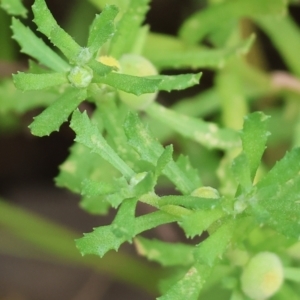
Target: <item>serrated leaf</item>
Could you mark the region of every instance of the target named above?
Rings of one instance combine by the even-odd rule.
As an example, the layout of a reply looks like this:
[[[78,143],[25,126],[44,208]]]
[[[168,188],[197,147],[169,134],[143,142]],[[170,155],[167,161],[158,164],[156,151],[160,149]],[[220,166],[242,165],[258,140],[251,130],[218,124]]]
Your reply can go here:
[[[267,0],[263,1],[257,0],[237,0],[235,1],[223,2],[209,7],[193,14],[187,19],[185,21],[181,27],[179,33],[182,38],[187,41],[194,44],[204,38],[209,33],[217,29],[217,28],[233,19],[237,19],[243,17],[256,17],[259,15],[283,15],[286,11],[286,1],[282,0]]]
[[[193,264],[194,260],[193,254],[194,246],[181,243],[169,243],[163,242],[159,240],[151,240],[141,237],[137,237],[134,241],[135,246],[139,255],[145,256],[148,260],[157,262],[164,266],[188,266]]]
[[[300,148],[294,148],[291,152],[287,153],[284,158],[276,164],[263,180],[258,183],[254,191],[253,196],[251,193],[249,202],[253,213],[260,224],[267,224],[288,237],[299,238],[300,226],[299,222],[300,216],[300,206],[299,202],[300,196],[300,177],[299,173],[300,167]]]
[[[70,62],[76,62],[80,56],[82,49],[73,39],[70,35],[63,30],[57,23],[47,6],[44,0],[35,0],[34,5],[33,3],[32,9],[34,16],[34,21],[38,27],[38,30],[48,37],[53,44],[61,50],[64,55],[68,58]]]
[[[206,230],[216,221],[223,217],[226,214],[219,208],[214,208],[216,209],[196,211],[189,215],[182,218],[182,219],[179,223],[180,227],[185,231],[186,236],[194,238],[197,234],[199,236]]]
[[[127,6],[127,10],[123,14],[121,19],[117,25],[117,29],[115,34],[112,40],[110,45],[109,54],[118,59],[123,54],[127,53],[131,53],[138,35],[140,27],[142,23],[149,8],[148,4],[150,0],[130,0]]]
[[[267,116],[261,112],[256,112],[249,115],[244,118],[244,124],[241,136],[243,151],[247,157],[250,169],[251,179],[253,180],[256,173],[257,168],[259,167],[262,156],[266,146],[267,139],[270,134],[267,130],[269,116]]]
[[[11,27],[13,32],[13,38],[18,42],[21,47],[21,52],[22,52],[38,60],[40,63],[57,72],[64,72],[69,71],[70,67],[67,62],[66,62],[52,50],[28,28],[22,24],[19,20],[13,18]]]
[[[96,15],[94,20],[90,27],[88,41],[87,45],[92,55],[97,52],[104,43],[112,37],[115,31],[114,22],[115,17],[118,13],[117,7],[113,5],[106,5],[100,15]]]
[[[87,212],[91,214],[100,215],[107,215],[111,206],[106,200],[105,197],[101,196],[88,197],[84,196],[81,200],[79,206]]]
[[[19,73],[13,75],[13,79],[15,84],[17,88],[24,91],[33,90],[39,90],[63,84],[68,82],[66,75],[61,73],[56,73],[36,74],[17,72]]]
[[[159,79],[153,79],[145,77],[141,77],[124,74],[121,74],[113,72],[108,74],[108,75],[104,77],[98,78],[98,83],[103,83],[111,86],[115,88],[138,96],[142,94],[149,93],[153,93],[157,91],[159,87],[161,80]]]
[[[288,181],[295,178],[299,175],[300,165],[300,148],[295,148],[288,152],[287,152],[285,156],[278,162],[277,161],[275,165],[261,181],[257,184],[257,188],[259,189],[264,187],[268,187],[272,185],[284,186]]]
[[[196,246],[194,254],[195,258],[198,263],[207,265],[211,267],[213,266],[216,260],[221,258],[227,247],[233,234],[234,222],[230,220],[224,223],[212,234],[205,240]]]
[[[75,142],[76,141],[86,146],[92,150],[92,152],[99,154],[102,158],[106,160],[118,170],[125,176],[125,178],[129,179],[135,174],[133,170],[121,159],[109,145],[100,133],[96,125],[92,124],[86,112],[82,113],[81,114],[78,110],[73,113],[70,126],[75,132],[76,134]]]
[[[27,10],[22,3],[22,1],[20,0],[2,0],[0,5],[8,14],[13,15],[21,16],[24,18],[25,18],[27,14]]]
[[[239,136],[237,132],[228,128],[220,129],[216,124],[204,121],[200,119],[182,115],[176,112],[166,108],[156,103],[152,103],[151,105],[147,107],[146,112],[153,118],[163,123],[171,128],[176,132],[180,133],[183,136],[193,140],[211,149],[221,149],[226,150],[238,147],[241,145]]]
[[[144,126],[139,120],[137,115],[133,113],[129,113],[129,114],[125,121],[124,126],[125,133],[128,139],[128,143],[139,153],[142,159],[154,165],[155,166],[159,157],[161,156],[164,150],[162,145],[154,139],[154,138],[151,134]],[[180,170],[176,163],[173,161],[171,161],[164,170],[163,172],[177,187],[181,191],[185,194],[189,194],[198,187],[193,185],[194,182],[191,182],[188,177],[190,177],[185,174],[184,170]]]
[[[169,92],[173,90],[182,90],[195,85],[199,84],[200,79],[202,75],[202,73],[199,73],[195,74],[187,74],[175,75],[171,76],[163,75],[153,76],[153,78],[160,79],[161,79],[158,89],[162,91],[167,91]]]
[[[172,38],[169,36],[151,33],[147,36],[146,44],[143,51],[143,55],[149,59],[158,69],[185,69],[190,68],[194,69],[205,68],[209,68],[218,69],[224,66],[231,57],[247,53],[254,41],[254,34],[245,40],[232,47],[217,49],[212,49],[202,46],[189,45],[183,41],[176,38]]]
[[[131,241],[135,234],[135,210],[138,199],[139,198],[133,198],[129,199],[125,199],[122,203],[114,220],[112,224],[112,230],[115,236],[124,238],[126,240],[130,242],[132,242]]]
[[[94,229],[93,233],[84,234],[84,237],[76,240],[76,247],[78,248],[82,255],[93,254],[103,257],[108,251],[113,249],[117,251],[121,244],[125,242],[125,238],[115,236],[112,230],[112,224],[107,226],[102,226],[98,228]]]
[[[157,298],[157,300],[183,300],[181,299],[197,300],[199,296],[201,290],[206,280],[210,273],[210,270],[206,267],[196,265],[191,267],[182,279],[181,279],[170,288],[165,295]]]
[[[112,229],[112,225],[108,225],[97,228],[95,228],[93,232],[85,234],[82,238],[76,240],[76,246],[80,251],[82,255],[91,254],[98,255],[102,257],[108,251],[113,249],[117,250],[120,246],[120,245],[126,241],[126,238],[117,236],[113,233]],[[176,221],[176,217],[170,215],[160,211],[152,213],[138,217],[134,219],[134,227],[135,229],[134,236],[142,232],[158,226],[162,224]]]
[[[44,136],[48,135],[54,131],[58,131],[63,122],[67,121],[68,117],[85,98],[86,96],[86,91],[72,88],[69,88],[55,102],[48,107],[40,114],[36,117],[34,117],[34,121],[29,126],[32,134],[38,136]]]

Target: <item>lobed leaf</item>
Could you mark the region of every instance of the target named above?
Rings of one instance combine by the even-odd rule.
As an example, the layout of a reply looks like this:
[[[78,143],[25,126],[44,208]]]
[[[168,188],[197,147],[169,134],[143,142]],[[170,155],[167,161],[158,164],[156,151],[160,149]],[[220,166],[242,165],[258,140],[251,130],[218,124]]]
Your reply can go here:
[[[66,62],[51,49],[28,28],[21,23],[18,19],[13,18],[11,27],[13,32],[13,38],[18,42],[21,47],[21,52],[22,52],[38,60],[40,63],[57,72],[67,72],[70,68],[67,62]]]
[[[52,43],[62,51],[62,52],[72,63],[77,62],[80,56],[85,56],[84,53],[85,51],[74,41],[72,37],[61,28],[57,23],[47,6],[44,0],[35,0],[35,1],[32,7],[33,12],[34,16],[34,21],[38,27],[38,30],[48,37]]]
[[[131,50],[133,49],[141,26],[144,20],[146,14],[149,8],[148,4],[150,0],[130,0],[127,5],[127,9],[122,16],[121,20],[117,23],[117,29],[115,34],[111,41],[109,52],[110,55],[118,59],[123,54],[132,52]]]
[[[21,90],[25,91],[32,90],[39,90],[67,83],[68,81],[65,74],[59,73],[34,74],[28,73],[18,72],[18,74],[14,74],[13,76],[13,80],[16,87]]]
[[[94,20],[90,27],[88,41],[87,45],[92,55],[98,52],[102,45],[107,41],[112,38],[115,31],[114,20],[118,12],[118,8],[113,5],[106,5],[100,15],[96,15]]]
[[[139,255],[145,256],[148,260],[157,262],[164,266],[188,266],[193,264],[194,260],[193,254],[194,246],[181,243],[168,243],[160,241],[155,239],[151,240],[141,237],[137,237],[134,241],[135,246]]]
[[[233,19],[237,19],[243,17],[256,17],[259,15],[283,15],[286,11],[286,1],[282,0],[267,0],[263,1],[259,0],[233,0],[235,1],[222,2],[218,4],[210,6],[207,8],[193,14],[188,18],[184,22],[180,29],[179,34],[184,40],[194,44],[204,38],[208,34],[216,30],[222,25],[219,24],[225,24],[229,22]]]
[[[57,131],[63,122],[67,121],[68,117],[85,98],[86,96],[86,91],[72,88],[69,88],[55,102],[48,107],[40,114],[36,117],[34,117],[34,120],[29,127],[33,135],[40,136],[50,135],[53,131]]]
[[[148,114],[153,118],[158,120],[171,128],[176,132],[187,138],[191,139],[209,148],[216,149],[221,149],[226,150],[238,147],[240,147],[240,140],[237,132],[230,129],[220,129],[216,124],[202,121],[201,119],[194,118],[183,115],[159,105],[160,104],[152,103],[146,110],[147,114]]]
[[[73,114],[71,122],[70,127],[75,131],[76,135],[75,141],[79,142],[92,150],[92,152],[99,154],[102,158],[106,160],[124,175],[126,179],[130,179],[135,173],[116,153],[108,144],[107,142],[100,133],[96,125],[92,124],[86,112],[80,113],[77,109]]]
[[[22,1],[20,0],[2,0],[0,5],[8,14],[18,16],[25,18],[27,14],[27,10],[22,3]]]

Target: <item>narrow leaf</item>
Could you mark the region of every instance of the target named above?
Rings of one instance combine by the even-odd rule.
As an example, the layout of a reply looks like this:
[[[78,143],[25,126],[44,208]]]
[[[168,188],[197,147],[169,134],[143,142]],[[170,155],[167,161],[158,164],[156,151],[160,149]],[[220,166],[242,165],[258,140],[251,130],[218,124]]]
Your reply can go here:
[[[87,45],[92,55],[98,52],[101,46],[113,36],[115,30],[114,23],[114,19],[118,13],[118,10],[116,6],[110,5],[112,6],[105,6],[105,7],[100,15],[96,15],[96,16],[90,28],[89,36]]]
[[[250,168],[248,159],[245,153],[243,152],[233,160],[231,167],[231,170],[235,179],[237,183],[241,185],[245,192],[251,189],[252,185],[252,181],[253,179],[250,172]]]
[[[157,91],[159,87],[161,80],[159,79],[152,79],[145,77],[140,77],[112,72],[105,77],[97,78],[99,80],[98,83],[102,83],[107,84],[119,90],[125,91],[125,92],[134,94],[138,96],[139,95],[147,93],[153,93]]]
[[[175,131],[179,133],[183,136],[193,140],[209,148],[216,149],[221,149],[225,150],[230,149],[237,147],[240,147],[240,141],[239,136],[237,132],[230,129],[220,129],[216,124],[202,121],[201,119],[194,118],[183,115],[171,110],[164,107],[156,103],[152,103],[146,110],[147,114],[148,114],[153,118],[158,120]]]
[[[132,198],[130,199],[125,199],[122,203],[114,220],[112,224],[112,230],[115,236],[124,238],[127,241],[131,242],[131,241],[135,234],[135,210],[138,199],[139,198]]]
[[[202,73],[198,73],[196,74],[189,74],[175,75],[171,76],[163,75],[153,76],[153,78],[157,79],[161,79],[161,81],[159,84],[159,88],[157,89],[167,91],[169,92],[173,90],[182,90],[195,85],[199,84],[200,79],[202,75]]]
[[[33,90],[39,90],[63,84],[68,82],[68,81],[65,74],[59,73],[34,74],[28,73],[18,72],[18,74],[14,74],[13,77],[14,83],[18,89],[20,89],[24,91]]]
[[[245,119],[243,129],[241,136],[243,151],[248,159],[250,170],[252,180],[253,180],[257,169],[259,167],[262,156],[266,146],[267,139],[270,134],[267,130],[268,120],[270,118],[261,112],[256,112],[249,115],[244,118]]]
[[[225,251],[230,241],[232,234],[234,223],[233,221],[227,221],[205,240],[198,245],[194,253],[196,261],[202,264],[208,265],[208,266],[212,267],[217,259],[220,259]]]
[[[300,65],[299,54],[297,50],[300,48],[300,31],[299,27],[296,23],[291,16],[286,15],[285,17],[279,18],[274,17],[262,18],[256,18],[255,20],[261,28],[268,36],[271,40],[274,46],[281,55],[284,61],[288,67],[296,76],[300,77]],[[288,38],[286,37],[288,32]]]
[[[92,150],[92,152],[96,153],[106,160],[111,164],[125,176],[125,178],[129,180],[135,173],[115,152],[108,144],[99,131],[96,125],[92,123],[88,117],[86,112],[80,113],[77,109],[73,114],[70,126],[75,131],[76,135],[76,141],[86,146]]]
[[[161,174],[166,167],[168,163],[169,163],[173,160],[172,156],[173,152],[173,147],[174,146],[170,145],[166,147],[160,157],[158,158],[156,167],[155,172],[157,176]]]
[[[24,18],[25,18],[27,13],[27,9],[23,5],[21,0],[2,0],[0,5],[8,14],[17,16],[21,16]]]
[[[58,131],[59,127],[61,126],[63,122],[67,121],[68,117],[85,98],[86,96],[86,90],[81,90],[70,88],[69,90],[65,91],[63,95],[59,97],[56,101],[44,110],[41,114],[34,118],[34,120],[29,127],[33,135],[40,136],[50,135],[50,133],[54,131]]]
[[[111,42],[109,53],[114,57],[118,59],[123,54],[127,53],[131,53],[138,35],[140,27],[141,26],[149,7],[148,4],[150,0],[130,0],[127,7],[127,11],[123,14],[121,19],[117,25],[117,30]]]
[[[193,68],[191,69],[207,68],[218,69],[224,66],[227,61],[232,57],[247,53],[254,41],[254,35],[252,35],[248,38],[235,46],[226,48],[216,49],[212,49],[202,46],[195,46],[188,45],[183,41],[167,36],[155,34],[149,34],[142,54],[149,59],[158,69],[180,69]]]
[[[18,19],[13,18],[11,27],[13,32],[13,38],[18,42],[21,47],[21,52],[25,53],[38,60],[40,63],[57,72],[64,72],[69,71],[70,67],[67,62],[66,62],[52,50],[28,28],[21,23]]]
[[[68,34],[59,26],[49,10],[44,0],[36,0],[32,7],[33,12],[34,16],[34,21],[38,27],[39,31],[46,35],[54,45],[60,49],[64,55],[68,58],[70,62],[76,62],[82,53],[82,48],[74,41],[72,37]]]

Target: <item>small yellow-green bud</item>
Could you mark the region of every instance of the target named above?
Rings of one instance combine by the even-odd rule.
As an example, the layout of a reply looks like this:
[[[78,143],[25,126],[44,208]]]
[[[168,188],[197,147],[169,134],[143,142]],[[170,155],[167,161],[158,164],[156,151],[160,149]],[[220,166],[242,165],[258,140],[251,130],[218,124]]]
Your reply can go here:
[[[219,199],[220,197],[219,192],[215,189],[211,187],[207,186],[203,186],[203,187],[198,188],[194,190],[191,194],[191,196],[193,196],[203,198]]]
[[[251,258],[245,267],[242,274],[241,279],[241,286],[243,291],[250,299],[257,300],[263,300],[268,298],[275,294],[280,288],[283,282],[284,278],[284,272],[282,263],[279,257],[275,254],[271,252],[260,252]]]

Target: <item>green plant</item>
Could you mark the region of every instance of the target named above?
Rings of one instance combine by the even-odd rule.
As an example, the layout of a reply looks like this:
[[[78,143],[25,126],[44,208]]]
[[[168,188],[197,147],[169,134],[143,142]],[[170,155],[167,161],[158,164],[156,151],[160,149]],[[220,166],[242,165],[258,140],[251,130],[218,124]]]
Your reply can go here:
[[[133,241],[138,253],[170,270],[161,281],[158,300],[203,299],[259,299],[249,292],[247,270],[260,267],[252,261],[262,253],[272,252],[283,265],[284,282],[261,297],[264,299],[275,294],[272,299],[297,299],[300,289],[295,283],[300,282],[299,255],[300,210],[299,203],[300,162],[299,135],[299,81],[286,75],[294,85],[286,84],[279,74],[271,74],[246,61],[244,57],[252,48],[258,52],[255,58],[262,58],[261,49],[254,42],[254,34],[243,38],[249,26],[254,31],[254,23],[264,30],[276,46],[293,76],[300,76],[298,54],[300,31],[286,11],[288,4],[281,0],[252,0],[212,1],[205,9],[193,14],[184,21],[177,37],[151,33],[147,25],[142,26],[149,4],[146,0],[116,1],[91,1],[102,10],[90,26],[86,46],[82,47],[64,30],[59,26],[48,9],[44,0],[35,0],[32,10],[37,28],[64,55],[64,59],[38,37],[16,17],[12,21],[13,38],[21,45],[21,51],[31,57],[28,71],[13,75],[13,82],[18,89],[25,91],[22,101],[11,102],[9,98],[0,99],[0,113],[23,112],[37,106],[46,106],[45,110],[35,118],[29,127],[33,135],[46,136],[59,129],[62,124],[70,118],[70,126],[76,135],[69,157],[60,167],[60,172],[56,179],[57,185],[82,195],[81,207],[92,214],[105,214],[111,206],[117,210],[112,224],[99,227],[76,240],[76,246],[83,256],[93,254],[102,257],[111,250],[118,250],[123,243]],[[183,99],[168,109],[154,100],[159,91],[183,90],[197,85],[203,73],[194,71],[203,68],[216,69],[215,86],[188,99]],[[167,223],[177,223],[188,239],[208,233],[208,237],[195,245],[187,242],[172,244],[142,237],[143,232]],[[287,137],[292,149],[271,168],[262,160],[270,130],[273,135],[270,145],[283,141],[288,130],[292,131],[292,137]],[[248,113],[261,108],[259,100],[268,97],[275,99],[280,96],[285,99],[282,107]],[[2,1],[2,5],[9,13],[25,15],[24,9],[18,1]],[[136,217],[136,207],[139,202],[152,207],[152,212]],[[77,108],[85,99],[95,107],[91,116]],[[156,73],[166,70],[184,70],[188,68],[192,71],[178,75],[160,75]],[[158,188],[171,187],[175,190],[169,195],[159,196]],[[10,88],[11,80],[1,83],[1,90],[5,92]],[[217,112],[212,122],[205,121],[204,117]],[[178,138],[178,152],[169,142]],[[211,44],[211,48],[198,44],[206,39]],[[278,28],[284,28],[287,40]],[[222,150],[221,160],[216,150]],[[6,219],[5,223],[8,227],[11,221]],[[247,265],[249,256],[254,256]],[[18,91],[12,96],[17,98]]]

